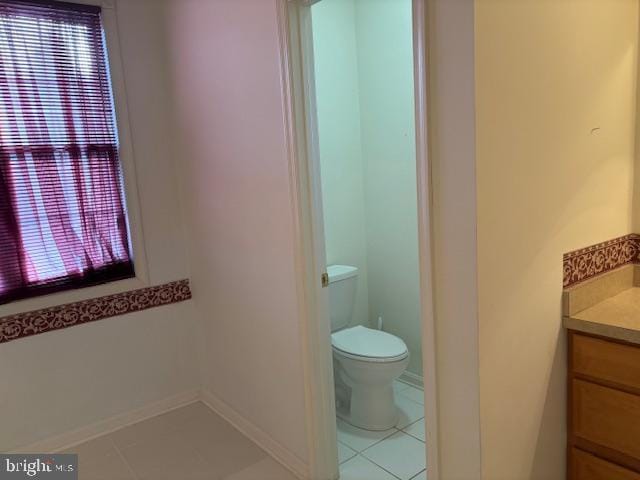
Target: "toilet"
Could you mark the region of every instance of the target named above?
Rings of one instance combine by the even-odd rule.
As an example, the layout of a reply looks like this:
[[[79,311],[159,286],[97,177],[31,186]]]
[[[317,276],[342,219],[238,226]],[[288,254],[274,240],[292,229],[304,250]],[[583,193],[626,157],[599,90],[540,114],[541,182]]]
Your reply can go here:
[[[329,294],[334,372],[336,396],[336,412],[338,416],[353,425],[366,430],[388,430],[397,424],[399,415],[394,398],[393,383],[405,370],[409,361],[409,352],[403,340],[391,334],[359,325],[350,327],[356,293],[358,269],[352,266],[340,265],[332,265],[327,268],[329,279]]]

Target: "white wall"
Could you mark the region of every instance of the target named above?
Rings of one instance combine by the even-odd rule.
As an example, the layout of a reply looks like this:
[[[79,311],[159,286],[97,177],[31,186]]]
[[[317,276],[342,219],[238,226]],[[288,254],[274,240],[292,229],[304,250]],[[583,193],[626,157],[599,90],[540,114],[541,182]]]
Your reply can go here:
[[[13,449],[117,415],[198,387],[194,334],[195,316],[190,301],[0,344],[0,353],[0,451]],[[122,60],[127,92],[146,252],[148,258],[149,284],[158,284],[189,277],[188,269],[172,149],[171,104],[166,96],[166,66],[162,4],[157,0],[120,0],[117,4],[117,17],[122,47]],[[71,292],[0,306],[0,315],[75,301],[88,295],[99,296],[121,290],[123,283]]]
[[[301,461],[308,463],[303,374],[294,255],[295,236],[292,207],[292,179],[287,159],[276,0],[175,0],[168,18],[179,125],[183,138],[180,162],[183,178],[183,195],[188,218],[194,299],[202,324],[199,334],[203,350],[203,383],[206,390]]]
[[[633,173],[634,167],[639,1],[553,0],[518,2],[484,0],[476,2],[476,64],[478,215],[478,276],[479,280],[482,461],[483,479],[557,479],[565,476],[567,338],[561,326],[562,253],[631,233]]]
[[[317,110],[326,257],[328,265],[339,264],[356,266],[359,270],[356,298],[351,325],[361,324],[370,326],[368,285],[367,242],[364,169],[361,138],[360,89],[360,78],[358,70],[358,45],[356,41],[356,13],[354,0],[323,0],[312,7],[315,80],[317,103]]]
[[[365,185],[366,227],[369,303],[371,321],[383,316],[384,330],[400,337],[406,342],[410,352],[409,372],[422,376],[418,241],[414,80],[412,0],[356,0],[356,28],[361,124],[361,137]]]
[[[183,189],[192,240],[190,249],[196,302],[203,324],[198,336],[207,347],[203,361],[206,387],[303,459],[307,458],[304,424],[303,391],[299,351],[301,344],[295,314],[296,304],[292,262],[292,238],[287,157],[285,153],[282,102],[278,67],[276,0],[175,0],[173,13],[169,16],[182,131],[186,140],[181,157],[185,178]],[[431,158],[433,167],[435,304],[436,308],[439,458],[442,478],[458,480],[480,479],[480,439],[476,251],[475,106],[474,60],[474,3],[470,1],[435,0],[428,3],[431,106]]]
[[[359,267],[358,288],[352,324],[375,326],[378,317],[383,316],[384,329],[405,340],[411,353],[408,371],[422,376],[422,363],[420,333],[416,171],[415,148],[412,21],[410,0],[323,0],[312,7],[315,67],[325,240],[328,264],[341,263]]]

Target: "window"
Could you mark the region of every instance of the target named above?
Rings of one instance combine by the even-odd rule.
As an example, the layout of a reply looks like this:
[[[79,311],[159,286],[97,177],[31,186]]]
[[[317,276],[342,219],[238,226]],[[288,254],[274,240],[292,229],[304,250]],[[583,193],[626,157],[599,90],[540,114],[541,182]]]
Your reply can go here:
[[[0,303],[72,288],[83,287],[134,276],[113,102],[99,7],[41,0],[0,0]]]

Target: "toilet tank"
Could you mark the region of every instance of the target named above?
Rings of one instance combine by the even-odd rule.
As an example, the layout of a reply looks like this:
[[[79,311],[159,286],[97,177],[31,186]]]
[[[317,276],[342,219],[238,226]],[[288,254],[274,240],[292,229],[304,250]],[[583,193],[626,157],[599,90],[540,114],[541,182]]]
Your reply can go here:
[[[332,265],[327,267],[327,271],[329,278],[329,300],[330,306],[331,328],[332,332],[349,326],[355,305],[357,282],[358,269],[354,266],[340,265]]]

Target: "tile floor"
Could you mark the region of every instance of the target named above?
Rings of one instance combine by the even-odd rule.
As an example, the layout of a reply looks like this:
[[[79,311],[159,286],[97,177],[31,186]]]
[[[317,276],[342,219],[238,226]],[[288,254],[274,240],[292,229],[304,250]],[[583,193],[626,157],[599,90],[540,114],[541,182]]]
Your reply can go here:
[[[383,432],[373,432],[359,429],[338,419],[338,444],[341,480],[426,480],[424,404],[424,395],[422,390],[401,382],[395,382],[396,401],[401,412],[400,422],[397,427]]]
[[[79,454],[79,480],[296,480],[295,476],[269,457],[266,453],[201,402],[197,402],[79,445],[64,452]],[[338,425],[338,444],[341,480],[426,480],[424,440],[425,435],[422,391],[398,381],[394,386],[396,391],[396,400],[401,411],[401,420],[398,427],[382,432],[372,432],[359,429],[339,420]]]
[[[79,480],[296,480],[295,476],[269,457],[266,453],[201,402],[197,402],[187,406],[133,425],[90,441],[62,453],[79,453]]]

